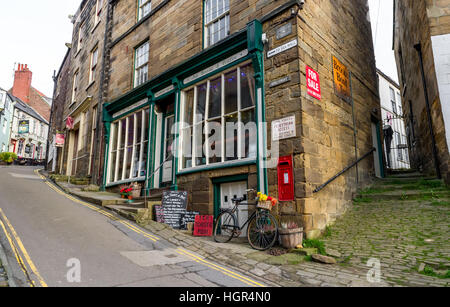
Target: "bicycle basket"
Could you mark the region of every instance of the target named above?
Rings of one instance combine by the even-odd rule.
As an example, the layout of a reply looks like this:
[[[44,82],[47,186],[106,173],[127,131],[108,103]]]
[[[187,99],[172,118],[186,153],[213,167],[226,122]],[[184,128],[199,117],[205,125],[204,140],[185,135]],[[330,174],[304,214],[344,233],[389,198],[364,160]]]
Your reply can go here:
[[[272,210],[272,202],[268,201],[259,201],[257,205],[257,208],[261,209],[270,210],[268,211]]]

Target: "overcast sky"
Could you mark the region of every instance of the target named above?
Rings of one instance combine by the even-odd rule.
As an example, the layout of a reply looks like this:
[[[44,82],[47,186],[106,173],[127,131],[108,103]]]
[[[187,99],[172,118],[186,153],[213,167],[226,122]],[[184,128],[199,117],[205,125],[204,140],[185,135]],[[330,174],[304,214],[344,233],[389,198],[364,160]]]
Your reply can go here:
[[[377,66],[380,70],[397,82],[398,82],[398,78],[396,64],[393,49],[392,51],[393,37],[393,0],[369,0],[372,28]]]
[[[8,1],[2,0],[0,7],[0,38],[2,42],[0,50],[0,87],[9,90],[13,84],[13,73],[14,63],[28,64],[29,68],[33,71],[33,86],[48,96],[53,96],[53,85],[52,76],[54,70],[58,70],[67,50],[65,43],[71,42],[72,26],[68,16],[75,13],[81,1],[77,0],[34,0]],[[392,28],[393,0],[369,0],[372,25],[375,49],[378,68],[395,80],[398,80],[392,48]]]
[[[0,0],[0,87],[9,90],[13,85],[13,73],[14,63],[28,64],[33,73],[32,86],[51,98],[53,94],[53,84],[52,77],[54,69],[58,71],[67,50],[65,43],[71,42],[72,30],[72,24],[68,17],[76,12],[81,1],[77,0],[32,0],[12,1]]]

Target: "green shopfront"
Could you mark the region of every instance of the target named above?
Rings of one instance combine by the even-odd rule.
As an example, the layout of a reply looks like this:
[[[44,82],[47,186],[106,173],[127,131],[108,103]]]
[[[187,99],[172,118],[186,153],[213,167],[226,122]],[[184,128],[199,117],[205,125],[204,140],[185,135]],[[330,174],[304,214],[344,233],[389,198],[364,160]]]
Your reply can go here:
[[[106,152],[103,187],[107,189],[131,182],[142,182],[150,194],[159,189],[183,190],[189,192],[189,209],[199,211],[203,214],[216,214],[221,206],[228,203],[233,196],[243,196],[248,187],[267,193],[266,146],[267,142],[265,122],[262,27],[261,23],[255,20],[247,25],[247,29],[231,36],[220,43],[199,53],[194,57],[172,68],[116,100],[105,104],[103,121],[106,129]]]

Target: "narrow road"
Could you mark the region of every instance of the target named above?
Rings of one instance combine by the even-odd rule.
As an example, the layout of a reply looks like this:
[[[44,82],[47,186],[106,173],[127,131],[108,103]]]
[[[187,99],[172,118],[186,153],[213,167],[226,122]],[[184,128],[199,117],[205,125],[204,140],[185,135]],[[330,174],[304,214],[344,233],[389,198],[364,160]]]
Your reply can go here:
[[[12,166],[10,167],[0,166],[0,242],[8,259],[10,272],[16,285],[26,287],[32,286],[67,287],[128,286],[209,287],[260,287],[262,283],[217,263],[206,262],[199,257],[179,248],[130,222],[94,206],[83,205],[75,200],[71,200],[50,186],[35,172],[36,168]]]

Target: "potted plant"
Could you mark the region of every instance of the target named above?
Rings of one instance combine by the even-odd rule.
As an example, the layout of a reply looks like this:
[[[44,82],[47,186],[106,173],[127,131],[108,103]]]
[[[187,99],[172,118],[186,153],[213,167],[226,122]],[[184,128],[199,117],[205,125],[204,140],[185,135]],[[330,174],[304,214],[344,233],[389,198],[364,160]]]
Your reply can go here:
[[[2,152],[4,153],[0,153],[0,161],[2,161],[8,165],[11,165],[16,159],[17,161],[18,156],[14,153],[8,152]]]
[[[282,226],[280,230],[279,228],[280,239],[281,237],[281,243],[283,247],[288,249],[292,249],[302,244],[303,238],[303,228],[298,226],[298,224],[294,222],[290,222],[288,223],[282,223]]]
[[[129,198],[127,199],[132,200],[133,197],[132,194],[133,189],[130,187],[126,187],[122,189],[121,189],[120,193],[123,199],[124,198]]]

